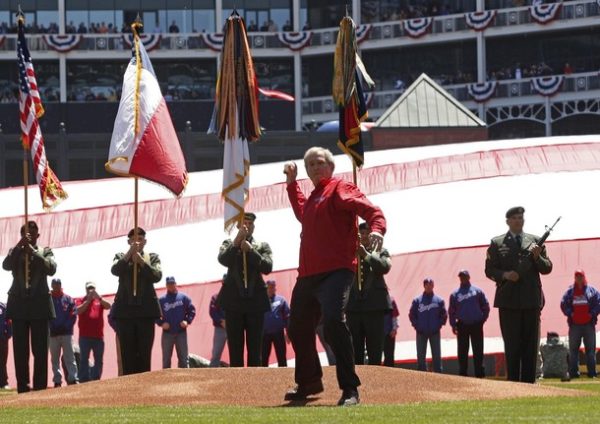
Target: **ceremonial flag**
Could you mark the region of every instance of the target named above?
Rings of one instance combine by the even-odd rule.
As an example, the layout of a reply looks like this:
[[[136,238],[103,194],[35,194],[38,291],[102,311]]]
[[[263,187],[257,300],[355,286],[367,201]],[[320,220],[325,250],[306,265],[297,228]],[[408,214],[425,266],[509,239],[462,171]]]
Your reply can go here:
[[[334,59],[333,98],[339,108],[339,126],[338,145],[343,152],[348,154],[356,168],[360,168],[364,162],[364,147],[362,141],[360,125],[368,116],[362,85],[364,83],[372,87],[374,83],[368,74],[358,54],[356,38],[356,27],[351,17],[344,17],[340,23]]]
[[[164,98],[162,94],[150,60],[135,29],[132,58],[125,72],[120,103],[113,130],[108,160],[105,166],[106,170],[117,175],[140,177],[162,185],[179,197],[189,181],[183,154]]]
[[[44,141],[38,119],[44,114],[44,110],[38,89],[32,60],[27,45],[24,32],[24,20],[23,15],[19,15],[18,22],[17,52],[19,73],[19,99],[21,134],[23,147],[31,152],[34,170],[40,191],[43,208],[48,211],[68,197],[59,180],[49,166],[45,152]]]
[[[244,209],[249,196],[249,179],[250,163],[248,141],[257,141],[261,133],[258,112],[258,86],[243,19],[235,11],[226,21],[221,58],[221,66],[217,83],[215,106],[209,132],[215,132],[224,145],[223,182],[222,196],[224,200],[224,229],[229,232],[238,222],[243,221]]]

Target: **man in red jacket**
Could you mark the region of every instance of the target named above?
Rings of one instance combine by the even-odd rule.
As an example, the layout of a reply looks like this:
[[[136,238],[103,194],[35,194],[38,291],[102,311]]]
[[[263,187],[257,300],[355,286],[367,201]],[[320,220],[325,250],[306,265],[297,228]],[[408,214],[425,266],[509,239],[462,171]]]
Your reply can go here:
[[[298,386],[286,393],[285,400],[301,401],[312,395],[323,392],[322,371],[316,348],[315,329],[322,315],[325,339],[331,347],[336,357],[336,370],[339,386],[343,393],[337,405],[344,406],[359,404],[358,388],[360,381],[355,371],[352,341],[345,319],[345,311],[357,264],[356,252],[358,245],[357,215],[363,218],[371,229],[370,239],[374,251],[381,250],[386,227],[386,222],[381,209],[373,205],[354,184],[332,177],[334,169],[333,155],[329,150],[319,147],[313,147],[306,152],[304,158],[305,168],[315,188],[307,200],[297,182],[297,166],[291,162],[285,164],[284,172],[287,176],[287,190],[291,205],[297,218],[302,225],[298,279],[292,293],[289,334],[296,356],[295,380]]]

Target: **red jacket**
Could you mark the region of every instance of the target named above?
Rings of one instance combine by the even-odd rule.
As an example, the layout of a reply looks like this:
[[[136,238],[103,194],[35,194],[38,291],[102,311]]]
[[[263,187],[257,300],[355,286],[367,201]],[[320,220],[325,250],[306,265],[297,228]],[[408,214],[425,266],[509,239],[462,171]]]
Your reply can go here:
[[[373,231],[384,235],[386,230],[386,222],[381,209],[373,205],[353,183],[336,178],[321,181],[307,200],[297,182],[288,185],[287,189],[290,202],[296,216],[302,225],[299,265],[299,277],[309,276],[338,269],[345,268],[355,271],[357,265],[356,252],[358,245],[357,215],[364,219]]]

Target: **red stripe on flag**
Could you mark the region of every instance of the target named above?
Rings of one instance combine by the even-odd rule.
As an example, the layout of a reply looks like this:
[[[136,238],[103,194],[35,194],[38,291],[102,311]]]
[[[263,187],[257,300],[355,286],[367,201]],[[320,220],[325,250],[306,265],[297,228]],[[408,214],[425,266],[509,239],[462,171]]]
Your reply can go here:
[[[177,138],[165,100],[162,98],[147,126],[133,157],[130,169],[130,174],[141,177],[165,186],[176,195],[180,195],[183,191],[187,182],[187,174],[184,157]]]

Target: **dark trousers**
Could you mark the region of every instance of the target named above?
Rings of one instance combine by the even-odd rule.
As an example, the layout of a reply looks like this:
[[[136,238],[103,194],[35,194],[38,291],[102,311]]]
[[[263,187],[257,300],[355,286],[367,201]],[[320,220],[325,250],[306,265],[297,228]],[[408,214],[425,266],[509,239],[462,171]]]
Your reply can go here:
[[[29,369],[30,347],[30,339],[31,341],[31,352],[34,358],[33,387],[34,390],[42,390],[47,388],[48,372],[48,350],[49,322],[47,319],[33,320],[27,320],[15,319],[13,322],[13,345],[15,369],[17,384],[17,391],[20,393],[29,391],[30,376]]]
[[[396,337],[391,337],[389,334],[384,337],[384,347],[383,351],[384,355],[384,360],[383,362],[384,366],[391,367],[395,367],[395,353]]]
[[[485,374],[483,364],[484,352],[483,323],[467,324],[459,322],[457,326],[457,344],[459,367],[459,375],[463,376],[467,376],[468,370],[468,361],[469,345],[471,344],[473,355],[474,372],[476,377],[483,378]]]
[[[571,377],[577,377],[580,375],[579,370],[579,350],[582,340],[585,348],[585,352],[588,377],[597,377],[596,366],[596,329],[594,325],[590,323],[582,325],[572,324],[569,328],[569,339],[570,373]]]
[[[267,333],[263,334],[262,351],[262,365],[266,367],[269,363],[269,359],[271,350],[271,346],[273,346],[275,351],[279,367],[287,367],[287,354],[286,343],[285,339],[284,330],[274,333]]]
[[[8,357],[8,343],[9,345],[8,338],[0,337],[0,389],[8,385],[7,363]]]
[[[244,361],[243,355],[244,351],[244,344],[246,344],[247,354],[247,367],[257,367],[262,365],[261,358],[263,325],[264,321],[264,312],[241,313],[234,310],[226,310],[226,321],[227,343],[229,351],[230,361],[230,367],[244,367]]]
[[[121,351],[122,366],[124,375],[146,372],[151,370],[151,356],[155,330],[155,319],[151,318],[133,318],[129,319],[117,319],[117,330]]]
[[[540,316],[540,309],[514,309],[500,308],[499,313],[501,331],[505,347],[505,358],[508,381],[518,381],[531,383],[535,382],[539,332]]]
[[[384,342],[384,311],[371,311],[367,312],[347,312],[347,319],[348,325],[351,335],[354,348],[355,364],[366,364],[365,359],[365,344],[367,352],[369,365],[381,365]]]
[[[351,270],[342,269],[331,272],[298,279],[292,293],[290,311],[289,334],[296,356],[295,381],[300,386],[318,382],[322,377],[322,370],[316,347],[316,328],[322,315],[325,341],[329,344],[336,358],[336,371],[339,387],[343,390],[356,389],[361,383],[355,372],[353,347],[350,332],[345,321],[345,311],[348,301],[349,291],[355,275]]]

